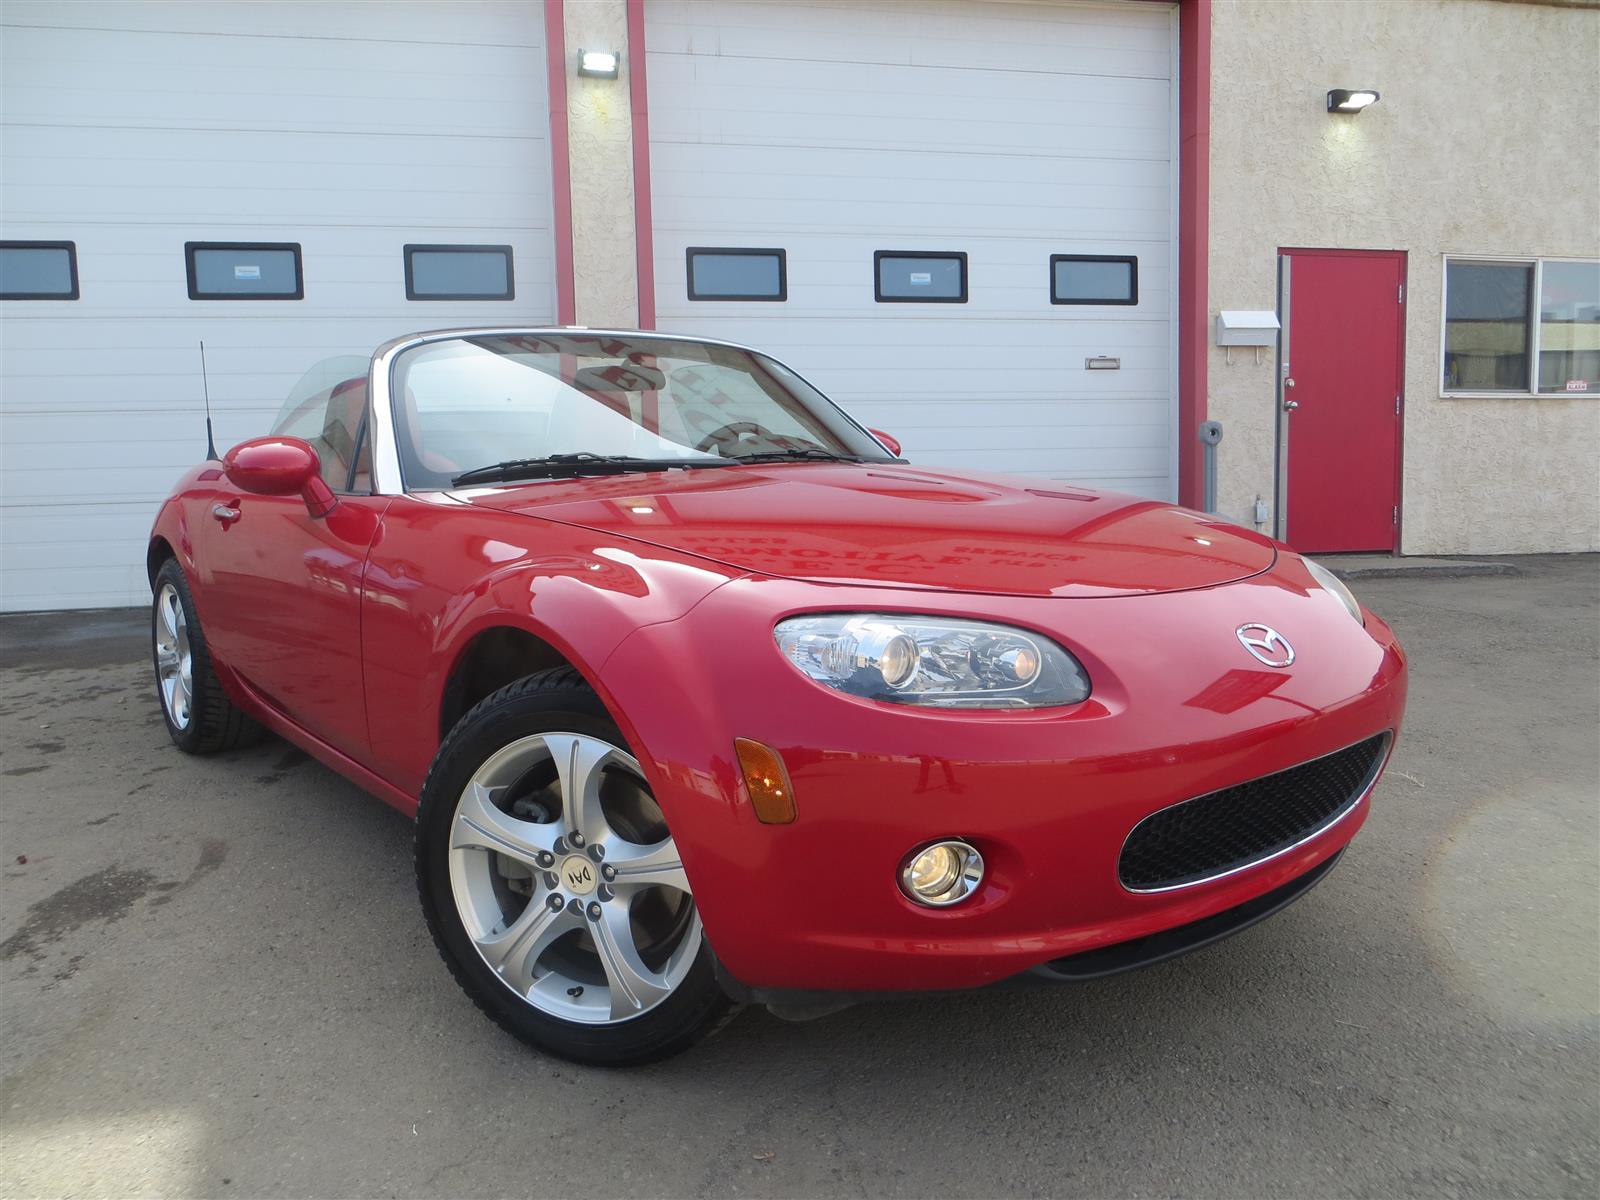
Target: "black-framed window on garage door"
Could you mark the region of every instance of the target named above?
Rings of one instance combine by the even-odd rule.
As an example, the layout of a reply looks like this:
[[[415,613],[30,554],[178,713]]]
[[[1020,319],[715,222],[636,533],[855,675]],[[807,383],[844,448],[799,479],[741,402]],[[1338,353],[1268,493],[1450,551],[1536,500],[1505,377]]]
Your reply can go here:
[[[1050,256],[1051,303],[1059,305],[1136,305],[1138,301],[1138,261],[1136,256],[1057,254]]]
[[[185,251],[188,297],[192,300],[300,300],[304,298],[301,246],[295,243],[185,242]]]
[[[686,276],[687,296],[690,301],[755,301],[784,302],[787,298],[786,251],[782,248],[721,247],[687,247],[686,252]]]
[[[515,299],[513,252],[510,245],[444,244],[406,244],[403,251],[406,296],[407,300],[474,300],[509,301]]]
[[[78,300],[80,296],[75,243],[70,241],[0,241],[0,300]]]
[[[967,252],[941,251],[898,251],[880,250],[874,252],[874,300],[881,303],[968,303],[967,265]]]

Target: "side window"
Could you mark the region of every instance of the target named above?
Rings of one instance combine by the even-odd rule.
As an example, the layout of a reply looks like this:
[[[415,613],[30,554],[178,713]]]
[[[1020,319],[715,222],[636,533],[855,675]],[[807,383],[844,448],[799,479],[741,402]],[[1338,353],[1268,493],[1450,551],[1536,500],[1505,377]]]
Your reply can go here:
[[[408,244],[403,247],[406,294],[408,300],[513,300],[515,295],[511,245],[430,245]]]
[[[1136,305],[1138,301],[1137,256],[1079,255],[1056,254],[1050,256],[1051,288],[1051,303],[1058,305]]]
[[[25,241],[8,241],[0,241],[0,299],[23,300],[75,300],[80,297],[75,242]]]
[[[781,302],[787,299],[786,252],[781,248],[689,247],[686,251],[687,296],[690,301],[764,301]]]
[[[300,381],[271,430],[272,434],[303,439],[316,450],[321,463],[323,479],[335,493],[364,494],[371,492],[370,444],[367,432],[367,360],[348,356],[320,363]]]

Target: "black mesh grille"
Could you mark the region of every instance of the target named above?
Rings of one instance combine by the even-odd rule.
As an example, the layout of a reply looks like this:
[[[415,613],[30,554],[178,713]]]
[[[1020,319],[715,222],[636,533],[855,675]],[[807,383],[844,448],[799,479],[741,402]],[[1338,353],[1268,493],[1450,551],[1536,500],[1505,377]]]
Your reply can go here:
[[[1128,837],[1119,861],[1119,876],[1125,888],[1151,890],[1195,882],[1259,861],[1298,843],[1330,823],[1360,798],[1382,761],[1390,736],[1386,733],[1311,762],[1162,809],[1141,821]]]

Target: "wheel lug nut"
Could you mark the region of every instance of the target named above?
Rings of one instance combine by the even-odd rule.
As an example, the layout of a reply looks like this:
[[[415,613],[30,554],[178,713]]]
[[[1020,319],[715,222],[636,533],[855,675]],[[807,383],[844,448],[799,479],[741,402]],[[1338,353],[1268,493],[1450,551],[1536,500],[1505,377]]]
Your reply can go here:
[[[581,848],[585,845],[585,840],[582,834],[578,832],[574,832],[570,836],[569,840],[571,845],[576,848]]]
[[[552,893],[547,899],[547,906],[553,911],[558,911],[564,906],[565,902],[564,898],[558,893]]]
[[[602,877],[609,882],[615,880],[617,872],[615,867],[608,864],[602,867]]]
[[[536,859],[537,864],[541,867],[548,868],[554,865],[554,855],[547,851],[542,851],[537,854]]]
[[[588,906],[587,913],[588,917],[592,920],[598,920],[602,914],[602,910],[599,903],[592,903]]]

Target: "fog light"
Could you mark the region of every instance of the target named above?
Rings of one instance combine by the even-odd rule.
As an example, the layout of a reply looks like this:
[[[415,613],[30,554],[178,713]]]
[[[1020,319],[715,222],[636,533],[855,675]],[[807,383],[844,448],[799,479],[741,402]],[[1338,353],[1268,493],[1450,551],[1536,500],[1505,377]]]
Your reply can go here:
[[[948,840],[929,845],[914,853],[902,868],[900,875],[901,888],[908,897],[919,904],[935,907],[949,906],[965,899],[975,891],[983,876],[984,866],[981,854],[970,844],[957,840]]]

